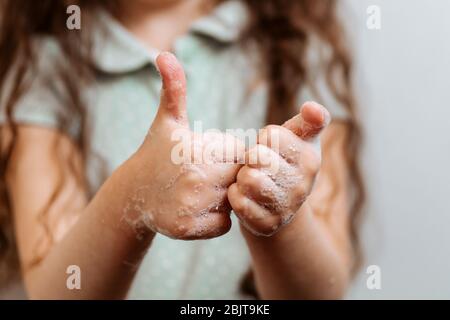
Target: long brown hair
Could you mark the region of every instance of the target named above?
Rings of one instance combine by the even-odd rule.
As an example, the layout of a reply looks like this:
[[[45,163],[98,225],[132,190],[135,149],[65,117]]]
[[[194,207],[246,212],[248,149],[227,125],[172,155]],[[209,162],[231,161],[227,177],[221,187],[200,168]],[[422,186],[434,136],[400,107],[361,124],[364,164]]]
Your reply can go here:
[[[314,72],[308,62],[308,52],[312,43],[317,40],[331,53],[323,57],[321,64],[328,88],[336,100],[348,113],[346,143],[346,158],[349,169],[353,194],[351,210],[351,233],[355,257],[360,257],[358,234],[358,223],[364,199],[363,185],[358,164],[361,136],[352,89],[352,63],[343,29],[337,15],[337,0],[241,0],[249,7],[251,14],[251,22],[243,37],[243,41],[251,39],[257,42],[266,66],[266,76],[269,86],[268,122],[279,124],[288,119],[294,109],[298,92],[306,86],[320,99],[319,90],[315,87]],[[65,66],[60,66],[59,81],[63,83],[68,99],[66,107],[77,113],[84,123],[84,108],[80,93],[81,77],[89,78],[90,62],[89,52],[90,47],[89,30],[94,23],[94,13],[97,9],[114,11],[117,0],[2,0],[0,6],[0,100],[6,113],[6,123],[11,135],[7,145],[0,146],[2,153],[0,160],[0,282],[7,279],[17,260],[8,192],[5,181],[8,165],[17,135],[17,127],[13,120],[15,104],[27,89],[26,71],[33,66],[36,60],[36,54],[32,46],[32,39],[38,35],[48,35],[55,38],[66,58]],[[66,8],[74,3],[82,8],[83,33],[70,31],[66,28]],[[83,143],[82,131],[76,142],[82,153],[86,152]],[[6,91],[6,79],[10,82]],[[6,139],[0,139],[3,144]]]

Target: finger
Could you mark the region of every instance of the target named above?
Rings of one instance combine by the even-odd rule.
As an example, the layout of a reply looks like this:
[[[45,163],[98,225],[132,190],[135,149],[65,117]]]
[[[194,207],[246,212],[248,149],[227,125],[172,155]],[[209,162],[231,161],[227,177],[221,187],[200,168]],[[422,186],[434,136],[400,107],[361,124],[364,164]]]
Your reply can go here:
[[[245,151],[245,144],[241,141],[230,134],[217,133],[217,134],[210,133],[212,134],[205,133],[203,137],[205,144],[203,151],[204,162],[202,166],[212,181],[218,181],[218,186],[228,188],[228,186],[235,182],[237,173],[244,163]]]
[[[290,207],[290,200],[286,195],[294,190],[296,195],[303,185],[313,179],[317,167],[311,167],[317,163],[309,157],[314,157],[315,153],[308,152],[308,145],[305,143],[306,147],[301,154],[303,161],[301,166],[292,165],[285,160],[271,149],[263,145],[258,145],[248,151],[247,158],[258,158],[257,162],[248,162],[246,167],[253,168],[272,180],[273,184],[264,183],[266,187],[259,191],[262,195],[262,201],[266,201],[269,197],[271,201],[264,204],[271,204],[269,208],[275,212],[282,212]],[[246,183],[250,185],[253,190],[257,189],[255,180],[257,174],[248,170],[243,167],[238,174],[237,181],[239,185]],[[255,190],[254,199],[258,200],[257,193]],[[256,157],[254,154],[258,154]]]
[[[231,207],[228,201],[227,194],[227,189],[216,190],[213,199],[206,197],[199,199],[199,210],[195,215],[191,217],[189,225],[190,226],[184,236],[184,239],[208,239],[220,236],[228,232],[231,227],[231,222],[230,215]]]
[[[251,232],[256,235],[260,235],[269,236],[276,232],[282,224],[282,219],[279,215],[275,215],[266,209],[260,206],[254,201],[250,199],[241,192],[237,184],[232,184],[228,190],[228,199],[236,215],[244,226]]]
[[[203,157],[204,163],[210,164],[221,163],[229,163],[234,164],[238,163],[243,164],[246,150],[245,145],[243,142],[232,135],[227,133],[225,134],[219,131],[215,132],[215,131],[210,132],[208,131],[203,134],[201,138],[203,143]]]
[[[328,111],[321,105],[315,102],[307,102],[300,108],[300,113],[289,120],[283,124],[283,128],[284,127],[290,130],[294,133],[301,138],[305,140],[313,139],[318,136],[323,129],[329,124],[331,117]]]
[[[168,52],[163,52],[156,58],[156,63],[162,79],[162,88],[159,108],[156,121],[160,120],[165,117],[172,117],[186,124],[187,124],[186,95],[186,77],[182,66],[174,55]]]
[[[296,177],[300,176],[300,168],[287,162],[286,160],[273,150],[264,145],[258,144],[247,152],[246,156],[247,160],[247,166],[260,170],[275,182],[279,187],[286,188],[296,181]]]
[[[185,234],[183,238],[186,240],[193,239],[191,240],[200,239],[209,239],[217,237],[222,235],[226,233],[230,230],[232,224],[229,212],[208,212],[191,220],[191,225],[189,229]]]
[[[281,126],[270,125],[260,130],[258,137],[258,146],[265,146],[261,150],[257,150],[263,159],[269,156],[273,157],[275,155],[267,155],[268,152],[280,156],[289,164],[298,163],[300,151],[304,148],[305,142],[292,132],[286,128]],[[265,148],[270,150],[268,151],[263,149]]]
[[[168,229],[160,228],[155,231],[174,239],[190,240],[207,239],[215,238],[226,233],[230,230],[232,224],[229,212],[208,212],[201,215],[195,216],[186,216],[180,217],[177,221],[173,222],[174,221],[167,222],[169,226],[175,222],[174,230],[169,233]]]
[[[182,199],[178,205],[179,210],[179,215],[183,215],[183,211],[189,214],[212,211],[219,211],[220,208],[224,209],[224,204],[227,200],[226,195],[226,187],[222,186],[216,186],[211,182],[211,178],[205,170],[204,173],[209,177],[206,179],[199,180],[194,177],[195,173],[191,171],[186,175],[179,179],[177,188],[174,190],[178,195]],[[196,180],[195,182],[191,181],[194,179]]]
[[[227,232],[231,225],[230,217],[231,207],[228,201],[226,188],[219,190],[212,190],[202,184],[188,189],[185,180],[181,178],[179,188],[173,191],[179,194],[177,198],[171,201],[177,201],[174,205],[178,208],[173,215],[169,214],[161,214],[156,216],[154,225],[158,226],[155,231],[175,239],[182,239],[187,240],[212,238],[223,234]],[[192,195],[192,189],[194,189],[194,195]]]
[[[274,211],[278,205],[277,204],[285,195],[284,191],[280,189],[268,175],[260,170],[247,166],[242,167],[237,176],[237,183],[240,189],[245,195],[254,200],[259,204],[268,209]]]
[[[255,146],[247,152],[247,158],[253,159],[258,158],[256,165],[251,160],[247,160],[247,164],[256,168],[269,167],[272,173],[277,173],[283,168],[285,173],[289,170],[288,166],[302,168],[304,173],[312,172],[316,172],[317,168],[321,164],[320,141],[311,141],[307,142],[301,139],[288,129],[278,126],[269,126],[262,129],[258,138],[260,144],[257,145],[257,151]],[[277,136],[277,143],[273,143],[273,136]],[[270,140],[267,147],[263,142]],[[261,165],[270,163],[270,166]],[[272,139],[268,138],[272,135]]]

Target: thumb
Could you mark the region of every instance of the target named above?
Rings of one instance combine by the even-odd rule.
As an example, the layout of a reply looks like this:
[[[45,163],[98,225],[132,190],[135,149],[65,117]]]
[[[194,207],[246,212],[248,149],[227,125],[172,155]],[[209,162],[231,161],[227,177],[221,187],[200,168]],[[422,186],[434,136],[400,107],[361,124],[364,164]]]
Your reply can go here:
[[[187,123],[186,96],[186,77],[182,66],[175,56],[171,53],[167,52],[163,52],[156,58],[156,65],[160,73],[162,80],[162,84],[160,104],[156,119],[166,117],[172,117],[184,123]]]
[[[328,111],[321,105],[315,102],[307,102],[300,108],[300,113],[289,120],[282,125],[286,128],[297,134],[296,135],[305,140],[311,140],[317,137],[324,128],[330,123],[331,117]]]

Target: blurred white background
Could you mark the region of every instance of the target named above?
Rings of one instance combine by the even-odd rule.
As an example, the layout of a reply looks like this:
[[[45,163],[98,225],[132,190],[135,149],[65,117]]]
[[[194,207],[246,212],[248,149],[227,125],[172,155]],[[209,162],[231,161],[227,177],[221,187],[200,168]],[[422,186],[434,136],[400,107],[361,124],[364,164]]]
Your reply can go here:
[[[358,92],[366,129],[365,168],[370,197],[364,231],[366,254],[365,268],[373,263],[381,268],[382,290],[369,290],[366,286],[367,275],[363,269],[348,298],[365,299],[406,299],[425,298],[450,299],[450,73],[450,0],[445,0],[344,0],[350,31],[356,48]],[[381,10],[381,30],[370,30],[366,27],[367,7],[377,5]]]

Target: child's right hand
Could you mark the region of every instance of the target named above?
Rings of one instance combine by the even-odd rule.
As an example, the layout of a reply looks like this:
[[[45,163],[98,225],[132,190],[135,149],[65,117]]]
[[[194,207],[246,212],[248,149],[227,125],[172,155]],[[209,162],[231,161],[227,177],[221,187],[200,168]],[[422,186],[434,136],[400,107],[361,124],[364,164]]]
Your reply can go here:
[[[230,213],[231,209],[227,199],[227,189],[235,180],[241,161],[235,161],[244,157],[245,145],[231,135],[221,134],[200,134],[192,132],[189,128],[186,107],[186,79],[182,67],[173,54],[163,52],[156,60],[162,78],[163,84],[159,109],[147,136],[139,150],[126,162],[133,166],[133,190],[130,190],[130,200],[124,211],[124,220],[138,231],[144,228],[161,233],[172,238],[190,240],[216,237],[226,233],[231,226]],[[177,155],[174,148],[181,143],[172,139],[173,135],[189,138],[188,148],[209,154],[212,146],[215,151],[234,150],[233,159],[223,157],[211,159],[205,163],[205,159],[199,163],[184,159],[181,163],[173,157]]]

